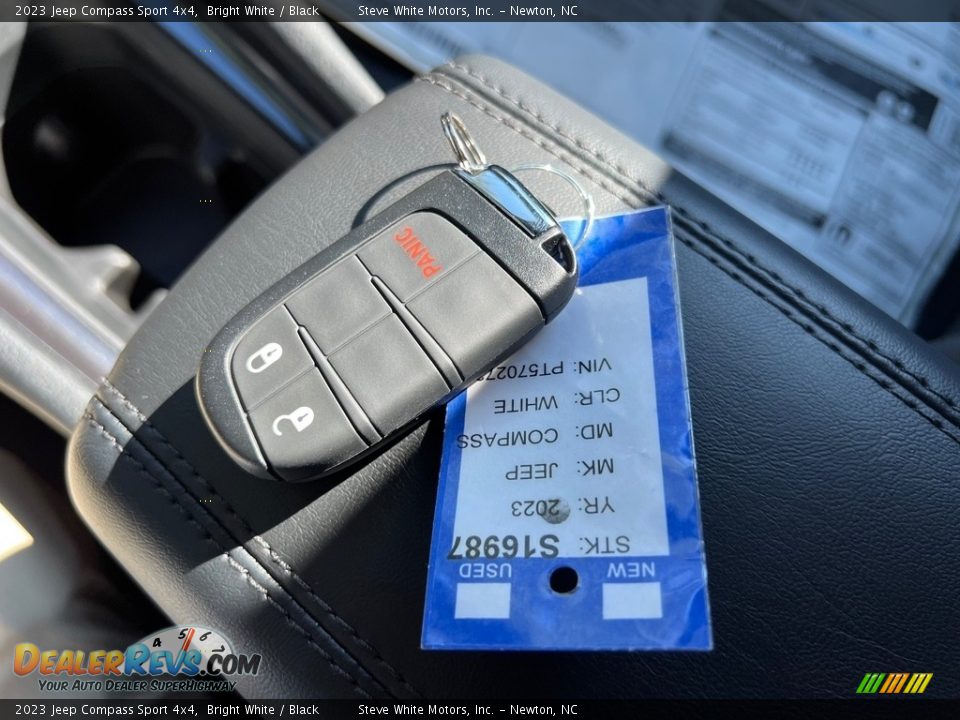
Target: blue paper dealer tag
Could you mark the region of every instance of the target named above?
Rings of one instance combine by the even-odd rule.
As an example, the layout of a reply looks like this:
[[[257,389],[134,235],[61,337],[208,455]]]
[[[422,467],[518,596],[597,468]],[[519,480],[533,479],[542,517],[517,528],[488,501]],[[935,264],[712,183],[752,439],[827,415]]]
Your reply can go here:
[[[708,650],[712,645],[704,558],[669,209],[656,208],[596,220],[578,252],[582,274],[578,291],[559,317],[509,360],[486,375],[448,405],[442,464],[429,567],[422,644],[427,649],[605,650]]]

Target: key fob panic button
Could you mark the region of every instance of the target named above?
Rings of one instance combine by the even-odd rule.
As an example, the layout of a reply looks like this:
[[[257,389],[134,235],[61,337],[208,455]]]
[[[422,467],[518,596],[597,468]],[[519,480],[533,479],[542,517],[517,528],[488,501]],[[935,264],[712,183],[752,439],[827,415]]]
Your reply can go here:
[[[372,275],[380,277],[401,302],[407,302],[413,295],[439,280],[465,260],[481,250],[475,243],[449,221],[433,212],[421,211],[408,216],[376,236],[357,252],[360,259]]]
[[[323,472],[366,448],[318,370],[308,372],[261,404],[249,414],[254,431],[274,472],[288,480],[296,480]]]
[[[232,359],[232,370],[238,391],[245,407],[249,409],[304,371],[313,364],[297,333],[297,325],[286,310],[281,306],[271,311],[253,326],[238,343]]]

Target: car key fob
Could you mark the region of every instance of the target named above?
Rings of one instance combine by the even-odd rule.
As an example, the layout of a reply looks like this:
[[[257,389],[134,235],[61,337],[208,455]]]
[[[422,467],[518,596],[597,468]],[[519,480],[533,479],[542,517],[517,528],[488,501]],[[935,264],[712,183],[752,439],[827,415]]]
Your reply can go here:
[[[322,477],[364,456],[437,405],[444,403],[521,346],[564,307],[578,283],[575,252],[552,213],[512,175],[498,166],[487,166],[458,119],[446,114],[443,125],[460,159],[459,167],[436,176],[287,275],[242,310],[218,334],[204,353],[197,378],[197,393],[204,416],[216,437],[235,461],[252,474],[296,482]]]

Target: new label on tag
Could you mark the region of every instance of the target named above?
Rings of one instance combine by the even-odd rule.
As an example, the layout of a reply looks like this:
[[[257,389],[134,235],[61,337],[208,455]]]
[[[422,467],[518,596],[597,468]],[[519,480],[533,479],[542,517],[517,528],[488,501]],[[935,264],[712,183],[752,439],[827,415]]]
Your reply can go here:
[[[668,208],[657,208],[596,220],[580,249],[581,281],[575,296],[557,319],[510,359],[484,376],[448,405],[442,465],[429,568],[422,641],[425,649],[553,649],[557,650],[708,649],[712,646],[692,437],[677,299],[675,266]]]

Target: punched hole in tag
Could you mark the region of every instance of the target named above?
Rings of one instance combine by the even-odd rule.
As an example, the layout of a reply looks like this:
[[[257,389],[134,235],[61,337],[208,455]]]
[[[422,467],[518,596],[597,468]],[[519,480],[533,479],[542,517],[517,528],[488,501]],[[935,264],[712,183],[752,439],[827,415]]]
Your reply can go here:
[[[549,584],[552,591],[559,595],[565,595],[573,593],[579,588],[580,580],[579,575],[574,568],[567,566],[561,566],[554,569],[551,573],[549,579]]]

